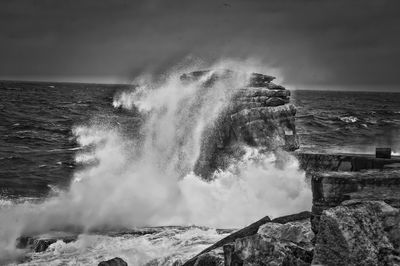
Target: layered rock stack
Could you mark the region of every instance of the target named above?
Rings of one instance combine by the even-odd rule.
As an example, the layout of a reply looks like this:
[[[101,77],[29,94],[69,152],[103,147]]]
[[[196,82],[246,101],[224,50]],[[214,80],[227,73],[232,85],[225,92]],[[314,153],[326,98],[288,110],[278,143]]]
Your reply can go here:
[[[290,91],[279,85],[273,83],[274,77],[256,73],[252,73],[246,86],[239,88],[232,88],[234,92],[229,105],[222,113],[218,119],[215,126],[206,133],[202,145],[200,155],[195,167],[195,173],[207,178],[217,169],[224,169],[232,158],[239,158],[243,152],[240,148],[241,144],[260,148],[269,151],[275,151],[281,149],[292,151],[298,149],[299,143],[296,133],[295,122],[296,108],[290,104]],[[219,71],[220,72],[200,71],[192,72],[181,76],[182,81],[192,81],[197,80],[207,74],[209,78],[204,82],[204,86],[210,86],[218,79],[231,75],[233,72],[229,70]]]

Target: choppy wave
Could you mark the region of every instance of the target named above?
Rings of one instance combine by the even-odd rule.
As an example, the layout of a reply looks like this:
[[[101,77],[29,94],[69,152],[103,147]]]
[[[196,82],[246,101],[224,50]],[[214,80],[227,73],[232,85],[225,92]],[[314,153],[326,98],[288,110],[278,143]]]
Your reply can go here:
[[[153,265],[170,265],[177,261],[185,261],[198,253],[203,249],[219,240],[228,234],[219,234],[215,229],[196,227],[163,227],[159,228],[149,228],[155,232],[140,236],[133,234],[124,234],[117,236],[90,234],[84,234],[79,236],[77,241],[66,243],[59,241],[49,246],[46,251],[41,253],[31,254],[32,260],[26,262],[19,265],[74,265],[78,264],[91,265],[97,265],[99,261],[111,259],[116,256],[121,257],[131,265],[142,265],[151,261]]]

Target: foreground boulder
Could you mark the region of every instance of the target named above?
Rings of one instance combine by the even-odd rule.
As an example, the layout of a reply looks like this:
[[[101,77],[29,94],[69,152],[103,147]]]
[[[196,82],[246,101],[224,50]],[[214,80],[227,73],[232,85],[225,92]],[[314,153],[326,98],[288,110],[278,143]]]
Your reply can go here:
[[[267,216],[248,226],[229,235],[201,252],[197,255],[186,262],[183,266],[200,265],[209,265],[207,264],[199,264],[208,261],[212,265],[220,265],[222,258],[225,265],[243,265],[243,263],[257,263],[255,265],[265,265],[265,262],[270,260],[279,263],[290,263],[294,261],[303,262],[308,264],[275,264],[278,265],[309,265],[312,258],[312,247],[311,240],[314,236],[311,227],[310,220],[311,212],[302,212],[297,214],[289,215],[277,218],[271,221]],[[273,259],[278,256],[280,259]],[[260,260],[255,258],[260,256]]]
[[[100,262],[98,265],[99,266],[128,266],[128,264],[122,259],[118,257],[115,257],[115,258],[105,261]]]
[[[186,262],[185,262],[184,266],[191,266],[196,264],[199,257],[204,254],[209,253],[218,249],[221,249],[226,244],[231,243],[237,239],[240,238],[253,235],[257,233],[260,226],[271,221],[269,217],[267,216],[255,222],[250,225],[235,232],[217,242],[204,250]]]
[[[323,211],[339,205],[344,201],[353,199],[358,200],[372,200],[383,201],[396,208],[400,208],[400,170],[385,170],[381,171],[375,170],[370,170],[361,172],[316,172],[310,173],[311,179],[313,197],[312,218],[312,224],[314,232],[318,232],[318,225],[320,217]]]
[[[400,217],[399,210],[381,201],[346,201],[340,206],[326,210],[321,215],[314,253],[313,264],[324,265],[400,265],[400,255],[399,251],[400,241]]]
[[[260,227],[257,234],[247,237],[238,239],[234,242],[224,246],[224,253],[225,265],[310,265],[313,257],[313,248],[311,241],[314,236],[311,229],[310,221],[308,219],[303,221],[291,222],[284,224],[272,223],[268,223]]]
[[[291,151],[299,148],[299,142],[295,126],[295,120],[296,108],[290,104],[290,91],[281,86],[270,82],[275,78],[270,76],[256,73],[253,73],[250,77],[247,85],[239,88],[232,88],[233,94],[227,107],[221,113],[214,126],[205,131],[200,153],[194,169],[196,174],[206,178],[210,177],[215,170],[220,169],[225,169],[229,164],[233,158],[239,159],[243,155],[242,144],[253,147],[257,147],[269,151],[273,151],[281,149]],[[184,82],[192,82],[202,79],[204,88],[210,87],[219,79],[223,79],[233,75],[234,72],[229,70],[213,71],[205,70],[207,71],[197,71],[182,75],[180,79]]]

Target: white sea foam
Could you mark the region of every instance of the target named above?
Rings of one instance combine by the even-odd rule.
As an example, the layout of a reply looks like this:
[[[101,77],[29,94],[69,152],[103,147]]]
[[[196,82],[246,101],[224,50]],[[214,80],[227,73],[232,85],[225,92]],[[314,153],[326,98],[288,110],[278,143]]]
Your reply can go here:
[[[338,118],[344,122],[349,123],[354,123],[358,121],[359,119],[357,117],[353,116],[346,116]]]
[[[124,135],[119,130],[105,125],[91,124],[75,127],[74,132],[80,145],[93,147],[87,151],[96,158],[97,164],[76,172],[69,191],[62,192],[40,204],[23,204],[0,211],[0,255],[5,261],[19,255],[15,249],[15,239],[20,235],[72,228],[86,231],[96,228],[130,228],[135,226],[186,225],[194,224],[215,227],[241,227],[266,215],[276,216],[311,208],[311,193],[305,182],[304,173],[298,170],[296,159],[287,155],[286,167],[276,168],[274,154],[261,154],[255,149],[248,148],[246,156],[226,170],[218,172],[215,180],[207,182],[194,175],[192,170],[200,151],[200,146],[204,130],[212,125],[216,117],[229,101],[233,88],[244,85],[249,75],[255,69],[248,68],[243,64],[228,64],[218,64],[212,68],[229,68],[244,73],[216,82],[211,88],[205,88],[200,85],[207,77],[197,82],[183,83],[179,80],[180,71],[173,71],[161,82],[149,82],[150,86],[134,91],[121,93],[116,96],[113,103],[115,107],[131,108],[136,107],[146,119],[141,131],[142,139]],[[55,252],[72,250],[77,247],[85,254],[79,242],[71,244],[55,243],[52,248]],[[142,243],[134,243],[138,250],[132,265],[152,256],[140,253]],[[94,264],[83,260],[78,263],[87,264]],[[82,150],[79,156],[83,156],[86,152]]]
[[[199,228],[194,227],[190,228],[164,228],[157,233],[140,236],[128,235],[117,236],[112,237],[103,235],[80,235],[77,241],[68,243],[59,241],[51,245],[45,252],[32,254],[33,260],[21,265],[74,265],[96,265],[101,261],[110,259],[117,256],[123,259],[130,265],[142,265],[152,260],[157,262],[160,265],[170,265],[177,260],[185,261],[198,253],[203,249],[221,239],[228,234],[218,234],[215,229]]]

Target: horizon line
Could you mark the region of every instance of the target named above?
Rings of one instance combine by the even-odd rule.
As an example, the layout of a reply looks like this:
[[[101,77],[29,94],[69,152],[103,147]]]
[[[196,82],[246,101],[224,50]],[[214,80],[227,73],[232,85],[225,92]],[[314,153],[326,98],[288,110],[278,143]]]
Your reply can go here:
[[[71,81],[57,81],[35,80],[20,80],[4,79],[0,79],[0,84],[1,82],[26,83],[37,83],[60,84],[78,84],[95,85],[118,86],[118,85],[131,86],[136,86],[132,83],[116,83],[94,82]],[[381,92],[400,93],[400,90],[393,90],[387,89],[389,90],[381,89],[380,90],[374,89],[354,89],[354,87],[360,87],[363,85],[357,85],[349,86],[349,90],[344,89],[345,86],[339,85],[343,89],[337,89],[339,88],[334,89],[330,88],[324,89],[322,88],[312,89],[296,88],[296,85],[286,84],[291,88],[287,90],[294,91],[321,91],[344,92]],[[316,87],[316,85],[310,85],[310,87]],[[333,87],[338,87],[336,86],[330,86]],[[372,87],[375,88],[377,87]]]

